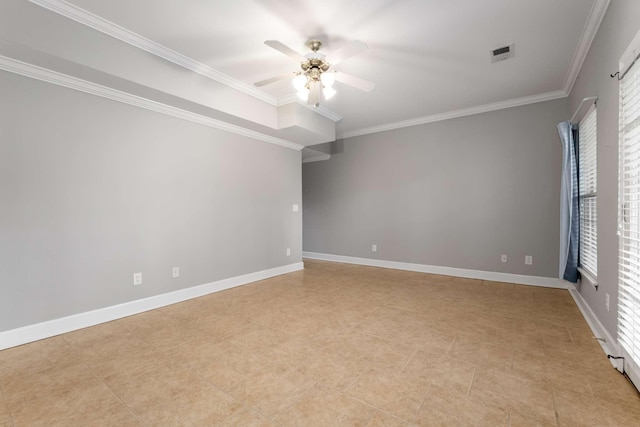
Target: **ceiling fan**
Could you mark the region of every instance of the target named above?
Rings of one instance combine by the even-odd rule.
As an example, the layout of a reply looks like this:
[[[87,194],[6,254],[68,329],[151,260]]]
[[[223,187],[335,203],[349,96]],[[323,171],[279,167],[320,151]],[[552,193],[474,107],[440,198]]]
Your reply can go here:
[[[311,40],[306,44],[312,51],[304,56],[279,41],[268,40],[264,43],[300,63],[301,71],[283,74],[253,83],[258,88],[279,81],[291,78],[300,98],[306,101],[308,105],[319,106],[321,100],[330,98],[336,93],[332,86],[335,80],[367,92],[371,91],[374,87],[374,83],[349,74],[334,70],[333,67],[343,61],[368,49],[367,45],[361,41],[356,40],[327,56],[319,51],[322,44],[320,40]]]

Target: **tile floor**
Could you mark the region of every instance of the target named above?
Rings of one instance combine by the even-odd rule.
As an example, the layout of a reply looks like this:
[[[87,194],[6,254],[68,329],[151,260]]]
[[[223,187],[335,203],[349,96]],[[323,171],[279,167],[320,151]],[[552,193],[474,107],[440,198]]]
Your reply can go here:
[[[0,426],[215,426],[640,426],[640,400],[634,388],[611,367],[567,291],[306,260],[307,269],[131,317],[0,352]]]

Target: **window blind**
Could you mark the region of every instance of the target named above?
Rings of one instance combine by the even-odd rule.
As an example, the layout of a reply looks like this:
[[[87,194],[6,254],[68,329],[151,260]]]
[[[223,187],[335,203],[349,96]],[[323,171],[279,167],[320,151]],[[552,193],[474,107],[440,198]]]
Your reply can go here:
[[[579,182],[580,232],[579,266],[595,279],[597,278],[597,158],[596,150],[597,146],[597,116],[595,103],[580,122],[578,127],[579,131],[578,149],[579,163]]]
[[[631,367],[637,370],[640,365],[640,65],[634,65],[620,82],[620,128],[619,151],[620,155],[619,172],[619,244],[618,337],[619,342],[632,362]]]

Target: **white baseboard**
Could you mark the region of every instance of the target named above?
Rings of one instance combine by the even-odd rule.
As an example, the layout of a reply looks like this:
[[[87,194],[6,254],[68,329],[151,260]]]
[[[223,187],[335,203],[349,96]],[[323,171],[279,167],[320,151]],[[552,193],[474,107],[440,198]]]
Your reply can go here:
[[[519,275],[506,273],[494,272],[428,265],[382,260],[327,254],[308,252],[303,252],[303,257],[305,258],[337,262],[387,268],[418,272],[484,280],[555,288],[568,289],[567,284],[559,279],[535,276]]]
[[[623,352],[617,341],[605,328],[582,296],[571,283],[558,279],[493,272],[417,264],[353,257],[309,252],[303,251],[303,258],[387,268],[476,279],[522,284],[526,285],[550,287],[568,290],[593,333],[599,339],[598,341],[605,355],[622,356]],[[640,384],[640,375],[632,369],[627,369],[627,373],[635,384]],[[608,359],[613,367],[623,373],[623,361],[619,359]]]
[[[11,330],[0,332],[0,350],[47,338],[91,326],[115,320],[143,312],[228,289],[257,281],[304,269],[304,264],[300,262],[283,266],[221,280],[146,298],[73,315]]]
[[[616,340],[601,323],[591,308],[584,299],[577,289],[570,287],[569,291],[575,302],[593,333],[595,337],[599,338],[598,342],[606,355],[622,356],[622,351]],[[619,359],[609,359],[614,368],[621,372],[623,371],[623,362]]]

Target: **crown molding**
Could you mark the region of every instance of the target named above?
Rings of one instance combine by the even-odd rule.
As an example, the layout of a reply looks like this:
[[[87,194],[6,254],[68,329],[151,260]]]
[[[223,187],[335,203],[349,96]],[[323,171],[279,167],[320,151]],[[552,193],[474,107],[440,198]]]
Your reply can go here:
[[[567,93],[561,90],[499,102],[442,113],[420,117],[413,119],[402,121],[346,132],[339,136],[342,138],[347,138],[398,129],[462,117],[515,107],[567,97]]]
[[[32,3],[52,11],[103,33],[195,72],[274,106],[281,106],[293,102],[297,102],[295,94],[279,98],[271,96],[246,83],[242,82],[155,42],[68,2],[64,0],[28,0]],[[363,135],[471,115],[560,98],[568,96],[574,85],[611,0],[594,0],[588,19],[573,57],[563,85],[563,89],[532,96],[432,115],[346,132],[339,137],[344,138]],[[335,122],[342,120],[342,116],[323,106],[316,108],[308,107],[317,113]]]
[[[281,106],[298,100],[294,94],[279,98],[274,97],[265,93],[251,85],[240,81],[208,66],[140,35],[64,0],[29,0],[30,2],[110,36],[197,73],[274,106]],[[323,106],[316,108],[308,107],[317,113],[335,122],[340,121],[343,117]]]
[[[330,154],[319,154],[314,156],[308,157],[302,160],[302,164],[307,163],[330,160],[331,156]]]
[[[611,0],[595,0],[593,4],[575,52],[574,53],[570,66],[563,85],[563,89],[565,93],[570,94],[585,60],[602,21],[605,15]]]
[[[305,104],[306,107],[319,114],[335,122],[341,121],[343,117],[337,113],[333,111],[322,105],[321,105],[317,107],[309,106]]]
[[[213,80],[272,105],[277,106],[276,98],[265,93],[251,85],[247,84],[216,70],[209,66],[186,56],[155,42],[68,2],[64,0],[29,0],[30,2],[54,12],[138,48],[202,75]]]
[[[304,146],[242,127],[228,123],[145,98],[94,83],[4,56],[0,55],[0,69],[9,72],[98,96],[171,116],[253,139],[284,147],[298,151],[303,150]]]
[[[608,8],[611,0],[594,0],[592,7],[567,73],[562,89],[537,95],[490,104],[438,114],[367,128],[346,132],[339,137],[345,138],[358,136],[395,129],[440,121],[508,108],[567,97],[571,92],[591,46]]]
[[[315,112],[335,122],[337,122],[343,119],[343,116],[329,109],[323,105],[316,107],[311,106],[306,104],[299,101],[296,94],[291,94],[286,96],[278,98],[277,103],[277,107],[287,105],[291,103],[298,103]]]

